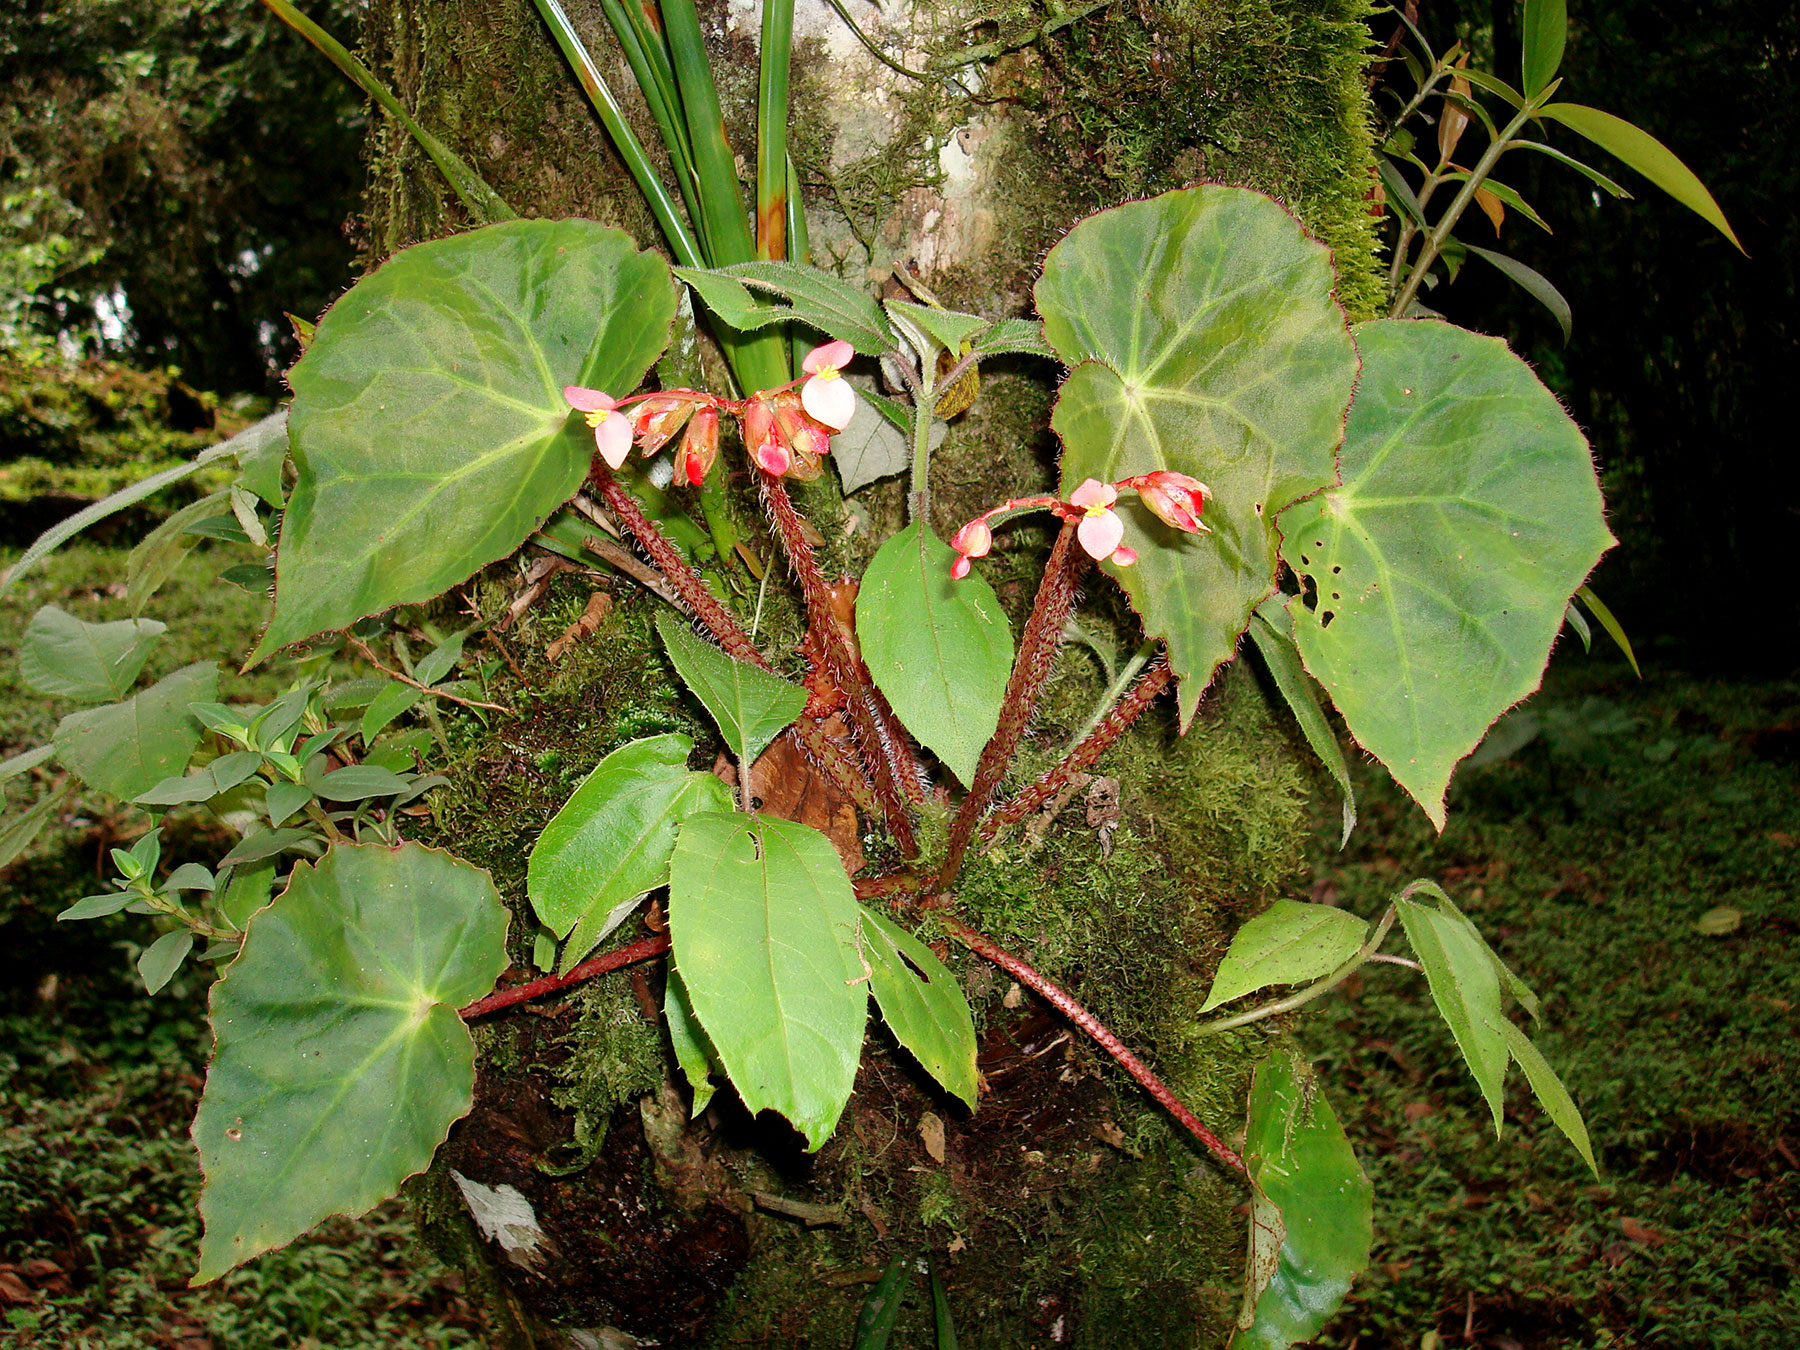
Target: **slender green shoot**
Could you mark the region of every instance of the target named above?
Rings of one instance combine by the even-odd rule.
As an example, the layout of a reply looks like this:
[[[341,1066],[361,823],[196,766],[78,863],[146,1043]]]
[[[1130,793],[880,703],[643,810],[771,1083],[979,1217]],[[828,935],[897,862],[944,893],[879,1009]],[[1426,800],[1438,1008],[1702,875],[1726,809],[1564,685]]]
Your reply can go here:
[[[642,12],[618,0],[601,0],[605,15],[624,53],[668,153],[690,220],[700,226],[702,221],[691,148],[670,64],[660,35],[642,21]]]
[[[756,227],[756,258],[763,260],[784,260],[790,257],[787,236],[790,169],[787,140],[793,0],[764,0],[761,39],[758,122]]]

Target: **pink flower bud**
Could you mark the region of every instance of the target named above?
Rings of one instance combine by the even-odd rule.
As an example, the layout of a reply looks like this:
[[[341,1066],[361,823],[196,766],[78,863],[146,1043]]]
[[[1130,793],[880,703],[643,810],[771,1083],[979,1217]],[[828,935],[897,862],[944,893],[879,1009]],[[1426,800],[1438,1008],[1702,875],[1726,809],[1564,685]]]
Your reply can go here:
[[[713,406],[703,406],[695,409],[675,458],[676,473],[690,484],[696,486],[700,485],[718,457],[719,425],[719,412]]]
[[[1187,475],[1171,471],[1156,471],[1128,481],[1136,487],[1144,504],[1166,524],[1189,533],[1205,532],[1206,528],[1199,520],[1209,491],[1203,483]]]
[[[775,412],[765,396],[758,393],[747,400],[741,414],[741,428],[746,447],[753,461],[766,472],[776,476],[785,475],[791,462],[791,454],[776,424]]]
[[[984,557],[990,552],[993,540],[992,531],[986,519],[979,517],[964,524],[956,533],[951,542],[951,546],[966,558]]]
[[[686,424],[695,411],[696,401],[689,397],[662,395],[647,399],[639,405],[632,415],[632,425],[642,454],[646,456],[654,454]]]

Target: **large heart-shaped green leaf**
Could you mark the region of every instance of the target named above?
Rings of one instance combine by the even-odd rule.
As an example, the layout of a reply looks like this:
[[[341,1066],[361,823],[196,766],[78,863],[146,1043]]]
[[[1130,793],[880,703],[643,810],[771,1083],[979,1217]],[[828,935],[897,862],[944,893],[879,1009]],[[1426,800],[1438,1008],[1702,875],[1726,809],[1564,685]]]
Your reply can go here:
[[[60,721],[53,738],[58,759],[87,784],[125,800],[134,798],[184,770],[203,732],[200,724],[188,709],[191,702],[210,702],[216,695],[218,672],[214,662],[197,662],[178,670],[126,700],[70,714]]]
[[[200,1207],[205,1226],[195,1284],[204,1283],[264,1251],[283,1245],[333,1213],[357,1216],[396,1192],[404,1178],[425,1168],[452,1123],[470,1108],[475,1045],[457,1010],[490,989],[505,965],[506,912],[487,874],[442,852],[404,843],[399,847],[338,845],[315,866],[298,863],[285,891],[252,921],[243,949],[211,992],[211,1018],[217,1045],[192,1133],[206,1177]]]
[[[1128,543],[1139,555],[1134,568],[1105,567],[1126,589],[1150,636],[1166,640],[1184,725],[1216,667],[1231,656],[1255,606],[1274,586],[1278,539],[1272,520],[1284,506],[1336,480],[1333,456],[1356,375],[1356,356],[1342,311],[1333,299],[1330,254],[1272,199],[1238,188],[1203,185],[1104,212],[1080,224],[1050,252],[1035,293],[1048,341],[1073,369],[1058,398],[1052,424],[1064,443],[1060,480],[1065,498],[1085,478],[1113,481],[1158,469],[1178,470],[1208,484],[1207,535],[1181,535],[1129,498],[1120,504]]]
[[[597,765],[540,833],[528,860],[527,893],[540,919],[556,936],[569,938],[561,963],[565,973],[622,922],[645,893],[665,882],[681,819],[700,811],[729,812],[733,805],[730,791],[715,775],[687,770],[686,761],[693,744],[687,736],[670,734],[634,741],[611,753]]]
[[[99,623],[85,622],[51,604],[37,610],[24,634],[19,653],[20,674],[25,683],[42,693],[88,703],[121,699],[128,693],[166,626],[158,621],[139,619]]]
[[[684,820],[671,866],[669,920],[674,956],[696,1017],[748,1110],[774,1109],[794,1124],[815,1150],[828,1139],[851,1092],[860,1055],[869,992],[857,951],[860,913],[841,860],[827,836],[804,825],[755,815],[702,813]]]
[[[636,387],[667,342],[676,298],[665,262],[617,231],[582,220],[512,221],[406,249],[352,289],[322,319],[307,353],[289,375],[295,393],[288,426],[296,475],[278,546],[275,613],[251,660],[259,660],[283,645],[398,604],[429,599],[514,549],[581,484],[594,452],[591,434],[562,397],[563,386],[576,383],[623,396]]]
[[[1556,399],[1502,342],[1434,321],[1378,320],[1356,328],[1363,369],[1342,452],[1343,483],[1284,512],[1282,558],[1316,590],[1315,607],[1294,606],[1295,635],[1307,668],[1331,695],[1356,740],[1379,759],[1441,829],[1449,775],[1501,713],[1537,687],[1570,598],[1611,543],[1587,443]]]
[[[1289,1049],[1278,1049],[1256,1069],[1251,1092],[1244,1157],[1253,1187],[1252,1224],[1244,1311],[1231,1350],[1276,1350],[1312,1339],[1341,1303],[1356,1275],[1366,1266],[1372,1241],[1372,1188],[1308,1065]]]
[[[965,785],[972,782],[981,753],[996,729],[1014,655],[1011,629],[991,587],[977,574],[955,581],[950,573],[957,554],[917,520],[884,543],[867,569],[856,602],[857,635],[872,677],[908,731],[937,755]]]

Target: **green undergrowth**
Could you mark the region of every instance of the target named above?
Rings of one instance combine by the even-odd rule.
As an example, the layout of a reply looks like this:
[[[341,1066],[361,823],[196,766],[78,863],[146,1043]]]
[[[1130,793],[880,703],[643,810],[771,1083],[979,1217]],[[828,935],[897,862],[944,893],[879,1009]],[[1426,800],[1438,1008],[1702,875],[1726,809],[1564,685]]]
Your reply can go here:
[[[1359,774],[1363,821],[1345,854],[1317,856],[1318,893],[1372,916],[1393,889],[1415,875],[1436,876],[1544,1001],[1545,1022],[1533,1035],[1583,1107],[1603,1173],[1597,1183],[1512,1075],[1505,1137],[1499,1140],[1416,974],[1377,966],[1299,1027],[1376,1187],[1375,1265],[1320,1344],[1389,1347],[1471,1343],[1530,1347],[1791,1348],[1800,1317],[1795,1271],[1800,1137],[1800,685],[1710,682],[1652,670],[1646,680],[1578,655],[1560,658],[1546,691],[1529,705],[1538,735],[1502,760],[1462,773],[1443,837],[1393,791]]]

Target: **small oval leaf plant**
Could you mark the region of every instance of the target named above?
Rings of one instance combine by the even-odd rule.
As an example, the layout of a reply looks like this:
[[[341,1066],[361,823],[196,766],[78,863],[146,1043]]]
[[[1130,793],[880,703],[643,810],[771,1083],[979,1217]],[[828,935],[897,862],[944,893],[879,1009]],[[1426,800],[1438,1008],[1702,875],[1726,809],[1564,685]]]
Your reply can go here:
[[[1349,325],[1334,298],[1331,256],[1277,202],[1243,189],[1201,185],[1092,216],[1048,253],[1035,293],[1041,324],[874,299],[827,272],[774,261],[678,271],[743,356],[773,324],[817,336],[796,378],[726,393],[643,380],[668,346],[679,286],[662,258],[591,222],[511,219],[404,251],[356,285],[323,317],[292,377],[291,484],[271,471],[264,439],[242,448],[239,473],[168,537],[235,540],[264,585],[273,541],[273,616],[250,661],[323,634],[377,674],[337,680],[323,656],[303,657],[288,692],[261,706],[219,702],[218,670],[195,664],[136,688],[163,628],[152,618],[93,625],[46,607],[25,636],[22,677],[73,704],[50,745],[0,766],[7,776],[62,770],[153,815],[207,808],[238,836],[222,857],[165,871],[156,830],[114,855],[117,880],[60,917],[154,914],[163,933],[138,963],[147,986],[167,984],[187,960],[226,962],[211,1003],[216,1047],[194,1133],[206,1176],[197,1281],[210,1280],[333,1214],[361,1214],[421,1170],[472,1098],[471,1019],[636,961],[663,960],[670,1052],[701,1110],[717,1090],[786,1119],[813,1150],[833,1135],[853,1091],[871,1014],[945,1093],[981,1110],[974,1019],[944,952],[954,941],[1032,988],[1120,1061],[1245,1188],[1252,1224],[1238,1346],[1279,1347],[1315,1335],[1369,1258],[1370,1190],[1313,1070],[1284,1042],[1256,1070],[1243,1121],[1202,1121],[1075,1000],[973,928],[956,892],[963,861],[1057,795],[1165,691],[1185,726],[1216,671],[1252,636],[1325,764],[1349,788],[1331,712],[1441,827],[1450,775],[1499,716],[1536,686],[1571,600],[1610,543],[1587,444],[1555,399],[1506,345],[1428,318]],[[665,604],[655,626],[672,672],[719,733],[716,763],[667,729],[612,748],[541,828],[526,869],[539,978],[500,990],[508,912],[485,872],[403,836],[437,778],[421,765],[443,747],[442,709],[488,716],[495,669],[466,655],[470,632],[432,629],[420,650],[383,615],[433,598],[525,545],[565,557],[617,559]],[[1375,916],[1283,900],[1243,926],[1216,973],[1203,1032],[1242,1026],[1303,1005],[1364,967],[1397,926],[1498,1126],[1511,1064],[1591,1166],[1580,1111],[1508,1007],[1538,1004],[1442,889],[1416,881]],[[1059,363],[1060,491],[1007,498],[941,540],[927,513],[933,419],[969,399],[980,361],[1002,352]],[[1031,783],[1006,780],[1082,591],[1118,584],[1142,622],[1149,656],[1061,761]],[[793,483],[824,474],[837,436],[855,420],[880,419],[912,472],[908,521],[878,548],[858,588],[827,580]],[[726,473],[749,480],[806,632],[797,652],[757,639],[759,611],[720,584]],[[980,573],[999,533],[1021,516],[1049,517],[1053,538],[1030,613],[1016,632]],[[830,833],[766,810],[779,756],[804,755],[850,804],[851,828]],[[15,855],[72,791],[65,779],[4,832]],[[651,936],[604,950],[651,896]],[[892,397],[845,378],[860,359],[884,371]]]

